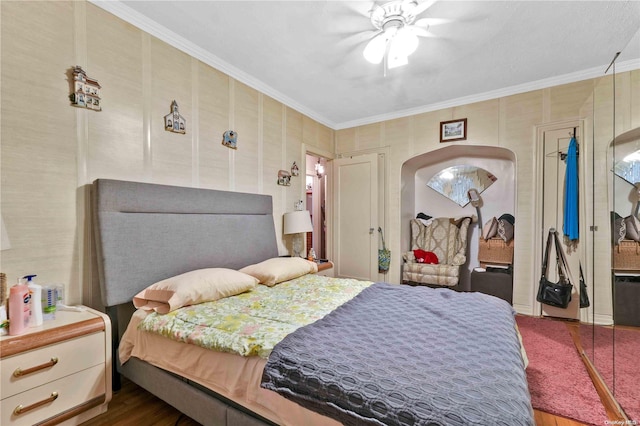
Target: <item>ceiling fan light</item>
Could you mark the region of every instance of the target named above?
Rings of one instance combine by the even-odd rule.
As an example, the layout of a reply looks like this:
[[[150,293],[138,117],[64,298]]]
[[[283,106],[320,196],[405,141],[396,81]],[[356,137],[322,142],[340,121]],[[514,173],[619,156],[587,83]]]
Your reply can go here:
[[[380,31],[365,47],[363,54],[366,60],[374,64],[378,64],[384,60],[385,66],[385,77],[387,69],[408,64],[408,56],[415,52],[419,43],[418,36],[426,37],[432,35],[424,28],[419,28],[413,25],[417,16],[438,0],[425,0],[421,2],[417,0],[394,0],[373,8],[370,16],[373,27]]]
[[[369,41],[363,52],[363,55],[368,62],[375,64],[380,64],[382,60],[386,50],[387,38],[385,32],[379,34]]]
[[[392,56],[390,54],[387,60],[387,69],[391,69],[406,65],[408,64],[408,56]]]
[[[390,54],[407,57],[413,53],[414,53],[418,46],[419,42],[418,38],[411,28],[406,26],[399,29],[394,37],[391,41]]]

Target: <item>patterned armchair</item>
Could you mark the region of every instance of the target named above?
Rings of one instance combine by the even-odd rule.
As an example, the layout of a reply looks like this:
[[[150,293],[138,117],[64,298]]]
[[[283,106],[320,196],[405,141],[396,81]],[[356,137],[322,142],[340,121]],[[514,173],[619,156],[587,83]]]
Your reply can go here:
[[[458,285],[461,266],[466,263],[468,228],[471,221],[470,216],[458,219],[446,218],[435,218],[424,224],[419,220],[415,219],[411,220],[411,251],[403,254],[403,260],[402,283],[423,284],[452,287]],[[438,259],[438,264],[417,263],[413,250],[420,249],[435,253]]]

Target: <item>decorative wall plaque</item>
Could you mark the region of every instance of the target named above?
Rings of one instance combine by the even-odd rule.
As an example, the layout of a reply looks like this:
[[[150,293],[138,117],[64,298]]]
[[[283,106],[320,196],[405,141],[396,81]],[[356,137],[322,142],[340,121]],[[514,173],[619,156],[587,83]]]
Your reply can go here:
[[[73,69],[73,92],[69,96],[72,106],[76,107],[85,108],[96,111],[101,111],[100,97],[101,87],[97,80],[87,76],[85,71],[79,66],[75,66]]]
[[[223,135],[222,145],[226,146],[229,148],[233,149],[237,149],[237,132],[236,132],[232,130],[227,130]]]
[[[165,130],[177,133],[186,134],[186,121],[183,116],[179,115],[179,110],[177,102],[174,99],[171,104],[171,113],[170,113],[164,117],[165,125]]]
[[[289,186],[291,185],[291,175],[288,171],[284,170],[279,170],[278,175],[278,179],[277,181],[278,185]]]

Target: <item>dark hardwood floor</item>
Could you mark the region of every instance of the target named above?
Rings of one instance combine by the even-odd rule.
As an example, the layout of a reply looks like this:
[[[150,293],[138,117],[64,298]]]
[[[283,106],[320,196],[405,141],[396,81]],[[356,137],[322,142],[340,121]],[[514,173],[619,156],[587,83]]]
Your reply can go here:
[[[93,419],[82,424],[82,426],[184,426],[196,426],[200,425],[193,420],[149,393],[135,384],[125,379],[121,390],[113,395],[107,412]],[[582,423],[538,411],[534,411],[536,426],[582,426]]]
[[[114,393],[107,412],[81,424],[85,426],[167,426],[196,426],[200,424],[185,415],[127,379],[123,379],[121,391]]]

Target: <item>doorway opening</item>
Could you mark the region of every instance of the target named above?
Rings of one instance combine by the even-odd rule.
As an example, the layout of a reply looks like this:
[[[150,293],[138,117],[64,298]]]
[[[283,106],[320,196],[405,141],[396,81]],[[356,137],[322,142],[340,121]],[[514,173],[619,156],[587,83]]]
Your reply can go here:
[[[313,248],[317,259],[327,259],[327,224],[326,209],[327,187],[327,176],[326,172],[327,164],[327,159],[323,157],[312,154],[306,154],[306,208],[309,212],[312,220],[313,231],[306,234],[306,247],[309,249]]]
[[[487,221],[493,217],[497,218],[506,213],[516,216],[516,169],[515,154],[510,150],[500,147],[473,145],[453,145],[423,153],[409,159],[402,165],[401,174],[400,241],[403,252],[411,249],[411,235],[410,222],[421,213],[434,217],[451,217],[480,216],[480,211],[470,203],[464,206],[460,205],[429,187],[427,183],[434,175],[450,167],[462,165],[472,165],[490,171],[497,179],[488,190],[482,193],[481,221]],[[467,261],[460,272],[458,288],[463,291],[470,290],[471,272],[481,264],[478,259],[483,223],[474,223],[469,228]]]

